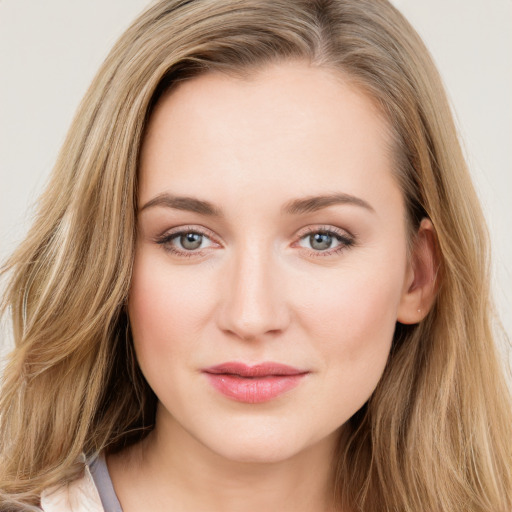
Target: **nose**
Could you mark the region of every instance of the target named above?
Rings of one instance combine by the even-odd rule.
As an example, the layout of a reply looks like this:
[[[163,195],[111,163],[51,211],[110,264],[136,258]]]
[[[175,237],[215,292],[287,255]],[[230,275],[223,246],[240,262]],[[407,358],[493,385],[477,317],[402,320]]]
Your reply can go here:
[[[254,340],[270,335],[276,335],[284,331],[290,322],[290,314],[285,295],[284,278],[272,256],[267,250],[252,247],[234,255],[224,279],[222,290],[222,299],[219,310],[218,323],[220,329],[245,340]]]

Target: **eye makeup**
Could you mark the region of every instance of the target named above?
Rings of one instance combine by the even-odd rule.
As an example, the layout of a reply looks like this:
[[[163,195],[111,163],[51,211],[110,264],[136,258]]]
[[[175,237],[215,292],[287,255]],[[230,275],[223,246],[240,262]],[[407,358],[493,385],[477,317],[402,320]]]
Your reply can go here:
[[[327,243],[335,241],[338,245],[333,248],[314,250],[313,246],[309,251],[311,256],[316,257],[326,257],[336,255],[349,248],[355,244],[355,237],[344,230],[330,226],[310,226],[299,233],[299,242],[303,240],[309,241],[310,245],[326,243],[326,237],[327,239]],[[300,248],[305,246],[299,244]]]
[[[310,226],[298,233],[298,240],[291,245],[303,249],[312,257],[327,257],[336,255],[349,248],[355,244],[355,237],[344,230],[331,226]],[[200,257],[213,248],[222,246],[212,236],[209,231],[205,230],[199,226],[184,226],[173,229],[156,238],[155,243],[162,246],[164,250],[178,257]],[[204,241],[208,241],[209,245],[201,247]],[[305,246],[300,242],[304,242],[310,246]],[[184,243],[189,245],[189,249],[185,247]]]

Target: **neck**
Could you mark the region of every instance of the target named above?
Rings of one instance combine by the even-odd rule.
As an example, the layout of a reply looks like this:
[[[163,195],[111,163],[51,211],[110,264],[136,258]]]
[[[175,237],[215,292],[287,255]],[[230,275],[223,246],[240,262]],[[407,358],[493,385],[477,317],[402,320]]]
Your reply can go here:
[[[124,512],[146,509],[155,511],[166,510],[194,511],[201,510],[232,512],[260,512],[264,510],[275,510],[301,512],[332,512],[337,509],[333,506],[332,457],[339,437],[336,432],[286,459],[258,462],[228,459],[212,451],[179,426],[175,420],[167,421],[160,418],[154,431],[140,443],[108,459],[110,473]]]

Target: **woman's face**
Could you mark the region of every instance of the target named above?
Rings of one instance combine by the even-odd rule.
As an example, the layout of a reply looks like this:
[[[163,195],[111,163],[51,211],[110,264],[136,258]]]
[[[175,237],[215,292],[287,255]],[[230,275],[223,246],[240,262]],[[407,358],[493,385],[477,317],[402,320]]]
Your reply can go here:
[[[194,443],[233,461],[274,461],[286,459],[328,439],[334,441],[339,428],[368,400],[383,373],[400,309],[412,277],[406,255],[406,224],[402,194],[393,176],[388,126],[369,98],[331,72],[297,62],[266,67],[247,81],[212,73],[184,82],[160,100],[151,118],[143,144],[140,171],[138,236],[129,304],[129,314],[137,357],[144,375],[159,399],[157,430],[193,447]]]

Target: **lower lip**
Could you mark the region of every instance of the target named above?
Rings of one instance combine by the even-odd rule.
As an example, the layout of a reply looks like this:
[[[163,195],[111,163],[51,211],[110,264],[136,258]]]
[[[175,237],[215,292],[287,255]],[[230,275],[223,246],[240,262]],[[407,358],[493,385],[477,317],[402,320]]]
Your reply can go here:
[[[218,374],[206,373],[207,376],[212,386],[227,397],[236,401],[253,404],[265,402],[271,400],[288,391],[298,386],[301,380],[306,374],[302,374],[282,376],[269,376],[253,378],[246,378],[234,375],[226,374]]]

